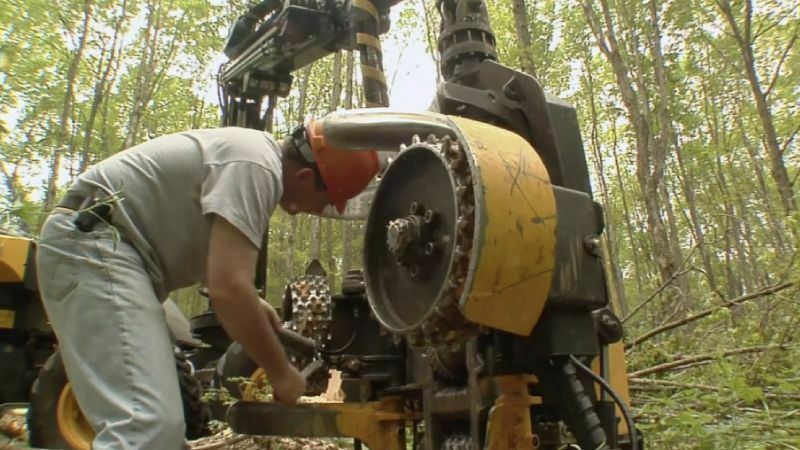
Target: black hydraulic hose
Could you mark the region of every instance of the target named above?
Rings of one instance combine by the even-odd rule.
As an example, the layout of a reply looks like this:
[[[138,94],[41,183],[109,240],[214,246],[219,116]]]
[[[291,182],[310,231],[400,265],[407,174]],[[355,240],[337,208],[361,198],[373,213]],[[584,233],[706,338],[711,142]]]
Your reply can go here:
[[[578,377],[576,367],[568,356],[552,356],[539,370],[535,372],[542,386],[545,404],[551,404],[556,407],[562,419],[574,436],[579,446],[584,449],[591,450],[610,450],[605,431],[594,408],[594,404],[591,398],[587,395],[583,383]]]
[[[628,406],[608,382],[578,360],[574,355],[570,355],[570,358],[574,365],[586,375],[593,379],[598,385],[609,394],[619,407],[626,422],[629,432],[629,439],[631,443],[631,450],[638,450],[638,438],[634,423]]]
[[[383,107],[388,106],[389,102],[383,64],[383,56],[379,37],[380,31],[380,13],[374,3],[369,0],[354,0],[352,4],[354,9],[360,13],[356,22],[356,41],[360,55],[363,91],[367,107]]]

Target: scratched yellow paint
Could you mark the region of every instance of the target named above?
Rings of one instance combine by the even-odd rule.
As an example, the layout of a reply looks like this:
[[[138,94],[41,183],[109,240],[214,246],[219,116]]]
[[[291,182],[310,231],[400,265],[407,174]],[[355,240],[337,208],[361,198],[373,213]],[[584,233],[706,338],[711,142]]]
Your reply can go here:
[[[549,292],[555,264],[556,228],[557,224],[555,199],[547,171],[538,154],[524,139],[513,133],[490,125],[462,118],[452,117],[467,140],[468,146],[477,166],[480,183],[476,184],[476,219],[480,223],[474,244],[473,255],[477,255],[477,261],[472,261],[460,307],[465,317],[473,322],[520,335],[529,335],[540,316]]]
[[[26,263],[31,244],[31,240],[25,238],[13,236],[8,236],[2,235],[0,238],[0,282],[4,283],[15,282],[22,282]]]

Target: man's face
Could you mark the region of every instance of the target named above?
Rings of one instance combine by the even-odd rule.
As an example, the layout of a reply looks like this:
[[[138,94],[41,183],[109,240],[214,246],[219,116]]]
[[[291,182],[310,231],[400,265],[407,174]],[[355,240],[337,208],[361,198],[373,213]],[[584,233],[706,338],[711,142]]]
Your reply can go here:
[[[298,169],[289,167],[284,169],[284,190],[283,195],[280,201],[280,206],[288,213],[292,215],[299,213],[319,214],[326,207],[332,203],[329,192],[324,189],[317,188],[316,176],[313,170],[307,167]]]

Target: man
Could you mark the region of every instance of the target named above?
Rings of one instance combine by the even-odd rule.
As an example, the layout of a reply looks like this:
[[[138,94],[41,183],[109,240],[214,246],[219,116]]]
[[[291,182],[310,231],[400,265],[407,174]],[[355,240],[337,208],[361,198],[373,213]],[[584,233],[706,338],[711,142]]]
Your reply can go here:
[[[171,290],[201,282],[207,286],[214,311],[230,337],[241,343],[249,355],[267,372],[276,400],[289,404],[295,402],[305,389],[305,380],[287,359],[274,331],[282,325],[273,309],[259,299],[252,282],[262,236],[272,212],[278,204],[289,213],[318,213],[332,203],[342,212],[346,201],[359,193],[379,169],[375,152],[347,152],[310,144],[303,126],[279,145],[269,134],[252,129],[232,128],[187,131],[154,139],[108,158],[81,175],[44,225],[37,256],[42,298],[59,343],[68,377],[85,416],[96,433],[93,449],[177,449],[183,447],[185,423],[169,334],[160,303]]]

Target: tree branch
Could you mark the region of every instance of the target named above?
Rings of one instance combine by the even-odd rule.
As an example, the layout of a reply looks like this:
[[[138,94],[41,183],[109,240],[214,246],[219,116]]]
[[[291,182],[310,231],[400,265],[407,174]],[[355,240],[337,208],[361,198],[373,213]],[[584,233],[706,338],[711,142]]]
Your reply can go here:
[[[691,267],[674,273],[646,299],[639,304],[635,309],[622,319],[623,324],[650,302],[677,278],[693,270]],[[684,259],[678,268],[679,269],[683,267],[689,260],[697,247],[696,245]]]
[[[787,58],[790,50],[796,42],[798,37],[798,30],[800,27],[800,23],[799,21],[795,28],[793,34],[791,38],[783,52],[777,64],[771,81],[765,93],[765,97],[769,97],[776,84],[783,64]]]
[[[690,383],[686,383],[664,380],[641,378],[629,378],[628,382],[634,385],[644,385],[650,387],[656,387],[660,389],[696,389],[705,391],[720,392],[729,392],[733,389],[702,384]],[[800,400],[800,394],[784,393],[779,393],[765,392],[763,397],[773,399],[789,399]],[[635,386],[630,389],[636,390]]]
[[[646,368],[629,374],[629,378],[633,378],[660,373],[682,368],[690,364],[694,364],[702,362],[711,361],[724,357],[742,354],[755,353],[776,349],[787,349],[790,347],[786,345],[773,344],[775,345],[765,345],[741,348],[729,350],[721,353],[712,353],[692,356],[671,361]]]
[[[626,351],[633,348],[650,339],[655,336],[687,324],[708,316],[720,309],[733,307],[750,300],[773,294],[788,288],[796,284],[792,281],[769,286],[755,292],[743,295],[732,300],[727,301],[725,304],[711,307],[679,320],[673,321],[653,329],[634,339],[625,346]]]

